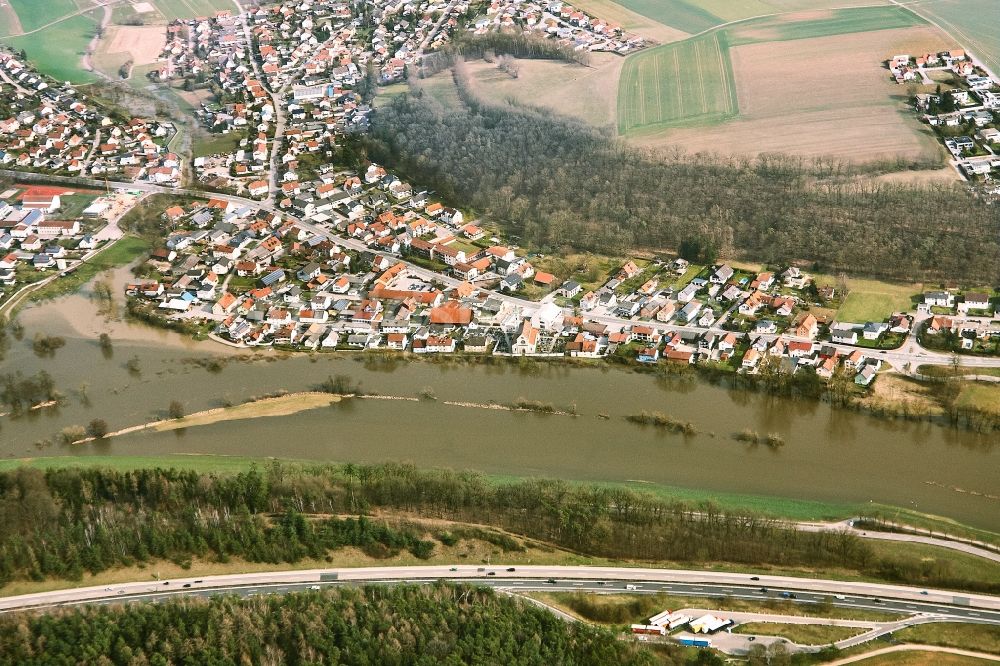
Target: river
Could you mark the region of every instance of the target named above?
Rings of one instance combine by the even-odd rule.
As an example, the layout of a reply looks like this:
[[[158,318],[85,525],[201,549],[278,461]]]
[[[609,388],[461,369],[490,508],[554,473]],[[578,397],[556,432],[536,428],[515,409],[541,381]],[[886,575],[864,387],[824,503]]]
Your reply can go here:
[[[237,359],[229,348],[138,325],[103,319],[85,292],[26,309],[20,315],[27,334],[8,352],[2,372],[47,370],[67,399],[62,406],[0,421],[0,456],[9,457],[99,454],[159,455],[174,453],[205,453],[366,462],[391,460],[493,473],[607,481],[636,480],[722,492],[791,497],[828,502],[877,502],[913,508],[1000,532],[1000,446],[998,438],[931,424],[881,419],[815,402],[772,397],[691,379],[668,381],[620,369],[549,364],[523,371],[516,366],[438,364],[433,362],[365,363],[359,354],[283,355],[269,351],[257,353],[252,361]],[[364,391],[413,397],[429,386],[439,399],[418,401],[353,400],[292,415],[216,424],[163,433],[142,432],[76,447],[54,444],[36,448],[38,440],[54,439],[62,428],[100,417],[114,430],[164,417],[170,400],[181,400],[189,413],[276,392],[307,390],[334,374],[349,375]],[[445,401],[510,403],[519,397],[547,402],[579,416],[521,413],[446,405]],[[624,417],[642,410],[658,411],[694,424],[697,434],[685,436],[627,422]],[[67,344],[51,358],[38,358],[29,344],[36,331],[64,336]],[[782,435],[787,445],[777,449],[740,443],[732,436],[745,428]],[[96,342],[99,332],[109,332],[114,340],[113,353],[104,355]],[[224,368],[211,370],[195,362],[222,358]],[[139,375],[125,367],[131,357],[139,358]],[[115,273],[116,290],[129,276],[123,269]]]

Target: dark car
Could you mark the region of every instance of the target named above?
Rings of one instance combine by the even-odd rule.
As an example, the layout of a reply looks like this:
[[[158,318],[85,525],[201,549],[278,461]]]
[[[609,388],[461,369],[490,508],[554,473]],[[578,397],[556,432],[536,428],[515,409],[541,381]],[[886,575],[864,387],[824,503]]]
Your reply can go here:
[[[752,581],[758,581],[761,579],[757,576],[753,576],[749,579]]]
[[[554,578],[550,578],[545,581],[549,584],[557,584],[557,582]]]
[[[203,583],[203,580],[195,580],[194,583],[196,584]]]
[[[496,572],[494,571],[490,571],[485,575],[490,576],[495,576],[496,574]]]
[[[762,587],[758,590],[762,593],[766,593],[765,594],[768,592],[768,588],[764,587]]]
[[[171,583],[168,581],[166,581],[162,584],[164,585],[168,585]]]
[[[191,587],[191,583],[185,583],[183,586],[183,588],[189,588]]]
[[[880,604],[884,602],[882,600],[878,598],[875,598],[871,600],[875,603],[879,603]]]
[[[514,572],[516,569],[514,567],[510,567],[505,570],[508,572]]]

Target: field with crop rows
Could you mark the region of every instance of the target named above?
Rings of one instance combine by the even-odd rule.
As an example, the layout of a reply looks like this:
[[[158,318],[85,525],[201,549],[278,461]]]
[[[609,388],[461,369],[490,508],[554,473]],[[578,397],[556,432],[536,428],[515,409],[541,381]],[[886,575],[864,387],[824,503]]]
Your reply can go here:
[[[623,134],[639,129],[678,126],[687,124],[719,122],[736,115],[738,108],[734,78],[725,33],[714,32],[704,36],[658,47],[638,54],[626,60],[619,83],[618,113],[619,132]]]

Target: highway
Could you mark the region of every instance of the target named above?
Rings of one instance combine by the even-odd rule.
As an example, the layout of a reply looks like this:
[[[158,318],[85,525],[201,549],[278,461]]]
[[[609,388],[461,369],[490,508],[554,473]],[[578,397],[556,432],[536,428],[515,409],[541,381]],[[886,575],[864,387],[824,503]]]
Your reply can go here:
[[[932,590],[884,584],[714,572],[640,568],[573,566],[517,566],[513,572],[503,565],[488,567],[442,566],[407,566],[285,571],[182,578],[165,581],[145,581],[61,590],[0,598],[0,612],[71,605],[129,602],[158,602],[181,596],[207,597],[220,594],[232,594],[245,597],[305,590],[317,585],[423,583],[445,580],[450,582],[480,584],[515,592],[547,590],[649,594],[662,592],[679,595],[757,599],[781,599],[781,591],[795,594],[794,603],[809,604],[827,602],[846,608],[863,608],[908,614],[926,614],[954,620],[1000,624],[1000,597]],[[335,575],[336,581],[322,581]]]

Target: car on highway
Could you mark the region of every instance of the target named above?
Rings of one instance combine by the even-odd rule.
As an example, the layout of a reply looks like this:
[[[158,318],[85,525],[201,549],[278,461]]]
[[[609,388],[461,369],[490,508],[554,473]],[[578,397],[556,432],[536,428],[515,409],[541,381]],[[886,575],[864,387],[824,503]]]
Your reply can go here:
[[[920,593],[921,595],[925,595],[925,596],[929,594],[930,593],[926,590],[922,590]]]
[[[164,585],[168,585],[171,583],[168,581],[166,581],[162,584]]]
[[[183,586],[183,588],[189,588],[191,587],[191,583],[185,583]]]
[[[846,600],[846,596],[841,594],[835,595],[835,597],[838,600]]]
[[[458,570],[458,567],[450,567],[449,571],[454,572]]]
[[[505,570],[508,572],[514,572],[516,569],[514,567],[510,567]]]
[[[317,591],[321,589],[319,585],[313,585],[308,589],[312,590]]]
[[[545,582],[548,584],[553,584],[553,585],[557,584],[557,582],[554,578],[550,578]]]
[[[768,592],[768,588],[764,587],[759,588],[759,592],[765,594]]]
[[[197,584],[203,583],[203,580],[198,579],[200,580],[195,580],[194,583]]]
[[[879,603],[880,604],[884,602],[880,599],[878,598],[874,598],[871,600],[875,603]]]
[[[758,581],[760,580],[759,576],[753,576],[749,579],[752,581]]]
[[[496,574],[496,572],[494,571],[490,571],[485,575],[490,576],[495,576]]]

